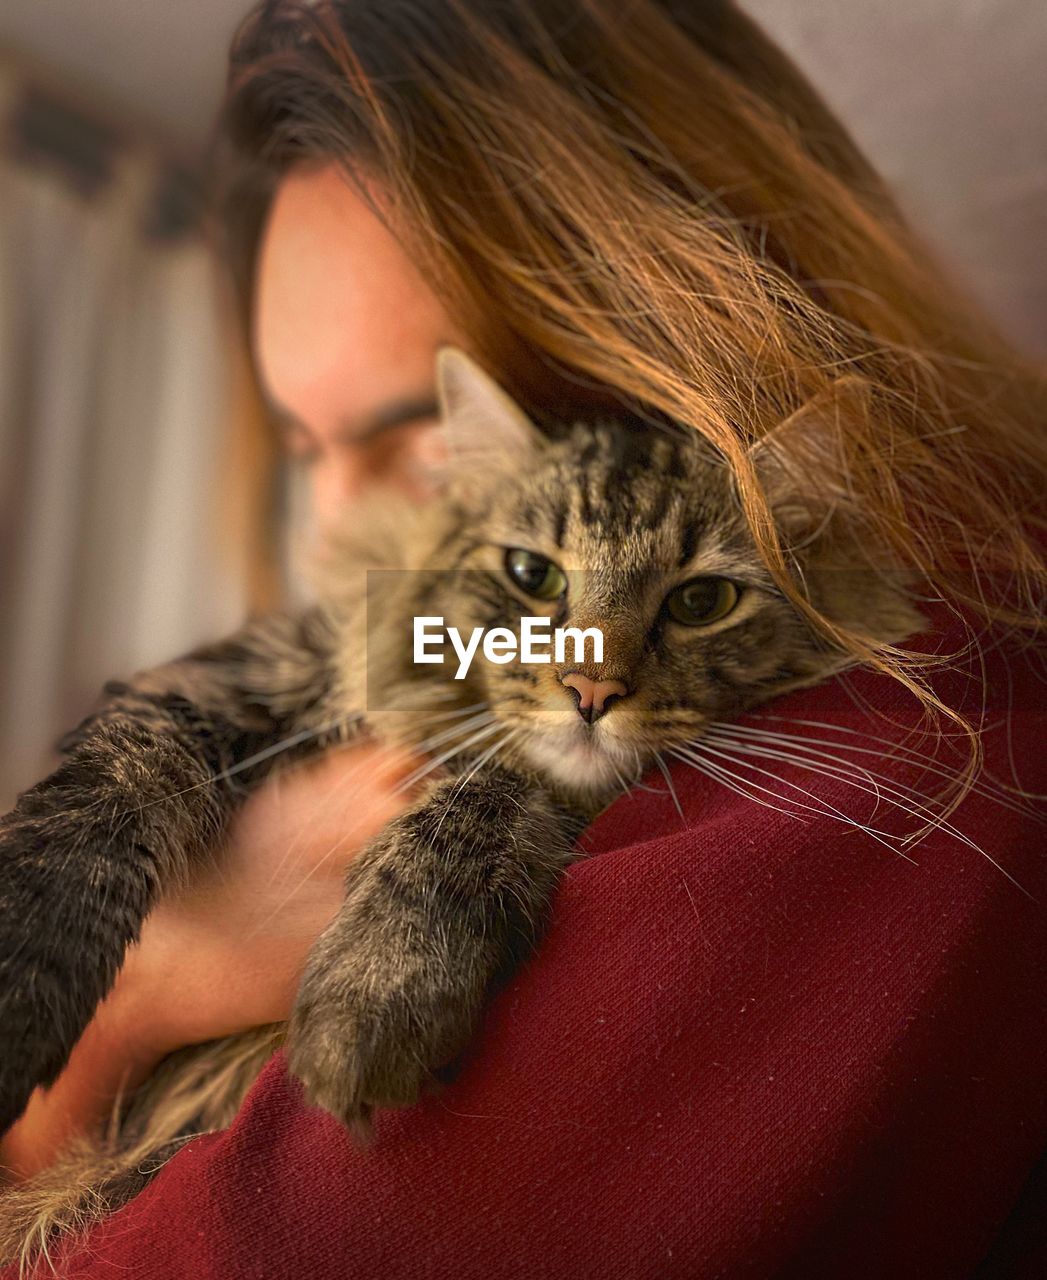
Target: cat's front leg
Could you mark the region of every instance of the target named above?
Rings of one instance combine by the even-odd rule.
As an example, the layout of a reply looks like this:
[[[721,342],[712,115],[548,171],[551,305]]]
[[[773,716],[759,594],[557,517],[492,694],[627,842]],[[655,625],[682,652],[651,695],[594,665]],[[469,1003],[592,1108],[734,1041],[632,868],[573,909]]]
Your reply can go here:
[[[67,758],[53,774],[23,794],[12,812],[0,819],[0,1133],[19,1116],[35,1086],[51,1084],[112,983],[145,918],[167,886],[183,878],[219,845],[227,820],[250,788],[262,780],[283,745],[323,744],[325,733],[301,732],[322,717],[330,685],[329,626],[318,614],[298,619],[276,616],[253,623],[234,637],[108,689],[106,702],[65,743]]]
[[[443,782],[425,802],[392,822],[351,864],[344,907],[312,949],[291,1022],[289,1065],[303,1083],[309,1099],[364,1134],[373,1108],[413,1104],[436,1070],[455,1059],[468,1041],[490,987],[530,952],[543,929],[552,895],[571,853],[571,836],[566,819],[533,783],[509,770],[491,765],[465,780]]]
[[[182,874],[192,854],[202,851],[209,832],[221,831],[222,808],[217,787],[207,787],[208,774],[176,736],[145,725],[142,718],[110,707],[94,722],[65,762],[49,777],[22,795],[13,811],[0,820],[0,1133],[19,1115],[34,1087],[52,1083],[100,1000],[110,989],[129,943],[134,941],[164,882]]]

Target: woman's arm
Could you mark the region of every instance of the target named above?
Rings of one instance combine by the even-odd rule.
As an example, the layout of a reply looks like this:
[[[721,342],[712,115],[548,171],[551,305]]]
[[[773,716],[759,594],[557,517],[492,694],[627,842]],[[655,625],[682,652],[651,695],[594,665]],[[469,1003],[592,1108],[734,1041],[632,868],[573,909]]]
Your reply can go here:
[[[248,800],[234,821],[221,858],[185,890],[162,901],[145,923],[139,943],[131,948],[116,983],[76,1045],[65,1069],[50,1089],[35,1091],[25,1112],[0,1141],[0,1165],[17,1180],[28,1177],[50,1164],[71,1137],[105,1123],[119,1094],[143,1081],[166,1054],[180,1047],[287,1018],[307,952],[342,903],[345,867],[364,843],[407,805],[402,783],[416,761],[369,746],[357,744],[276,777]]]

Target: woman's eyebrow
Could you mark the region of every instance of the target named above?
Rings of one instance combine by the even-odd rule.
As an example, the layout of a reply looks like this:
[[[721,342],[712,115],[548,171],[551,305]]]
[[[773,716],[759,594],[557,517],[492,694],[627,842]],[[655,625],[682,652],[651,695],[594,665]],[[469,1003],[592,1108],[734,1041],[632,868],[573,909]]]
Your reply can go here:
[[[389,401],[355,418],[344,419],[338,428],[337,436],[341,441],[351,444],[364,443],[391,429],[439,416],[439,404],[434,394],[427,394]],[[299,417],[271,397],[265,396],[265,405],[272,420],[284,431],[300,431],[312,437],[316,434]]]
[[[349,443],[364,443],[391,429],[439,416],[439,407],[435,395],[430,394],[408,397],[387,402],[356,419],[345,422],[338,434]]]
[[[303,421],[290,411],[267,395],[263,399],[264,408],[269,421],[281,436],[286,438],[299,434],[307,437],[311,440],[316,440],[315,434]]]

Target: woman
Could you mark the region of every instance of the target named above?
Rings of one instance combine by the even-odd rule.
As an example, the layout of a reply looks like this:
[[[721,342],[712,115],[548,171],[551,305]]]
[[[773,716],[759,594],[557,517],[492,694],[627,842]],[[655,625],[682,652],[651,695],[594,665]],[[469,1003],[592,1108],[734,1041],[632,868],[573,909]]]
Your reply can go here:
[[[303,1113],[276,1063],[229,1135],[192,1144],[141,1199],[68,1261],[74,1275],[133,1269],[149,1251],[155,1273],[246,1275],[276,1256],[276,1274],[967,1275],[990,1250],[1047,1133],[1029,978],[1041,960],[1035,912],[981,859],[958,859],[944,817],[952,808],[1026,888],[1029,820],[974,783],[982,756],[1005,772],[1008,736],[982,727],[1006,714],[1005,682],[1029,715],[1028,673],[1004,662],[1004,638],[1035,623],[1044,566],[1034,517],[1044,484],[1043,385],[943,284],[872,171],[798,74],[733,5],[676,0],[404,0],[298,5],[280,1],[262,6],[236,38],[226,116],[227,233],[262,388],[309,473],[317,512],[328,519],[376,478],[425,492],[435,457],[433,353],[448,341],[472,351],[529,409],[566,416],[617,403],[701,429],[728,459],[769,569],[866,674],[791,699],[782,716],[827,723],[820,748],[764,737],[759,765],[739,754],[705,776],[674,778],[691,825],[646,799],[620,801],[589,835],[593,857],[569,881],[552,934],[535,965],[496,1005],[478,1057],[445,1100],[391,1121],[372,1156],[358,1156],[327,1120]],[[338,906],[340,874],[354,849],[397,810],[406,763],[359,751],[287,777],[246,804],[216,875],[158,909],[62,1078],[5,1137],[4,1158],[22,1179],[47,1168],[72,1133],[89,1129],[170,1050],[285,1017],[306,950]],[[830,405],[838,456],[804,463],[845,470],[871,542],[940,601],[929,641],[912,652],[882,649],[821,619],[790,576],[748,457],[749,446],[817,396]],[[885,754],[870,787],[932,831],[915,854],[934,870],[922,883],[885,860],[861,793],[840,777]],[[799,843],[779,810],[809,788],[817,750],[832,753],[815,826]],[[936,676],[934,666],[992,630],[983,671]],[[919,735],[925,711],[945,722],[938,740]],[[884,718],[854,720],[856,697]],[[986,1045],[953,1065],[978,1032]],[[1011,716],[1013,735],[1043,731]]]

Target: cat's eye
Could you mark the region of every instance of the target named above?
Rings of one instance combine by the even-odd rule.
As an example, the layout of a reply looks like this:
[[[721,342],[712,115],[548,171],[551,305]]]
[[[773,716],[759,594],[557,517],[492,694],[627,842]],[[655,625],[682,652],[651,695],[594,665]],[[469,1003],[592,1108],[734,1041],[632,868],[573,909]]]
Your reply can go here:
[[[561,598],[566,592],[568,583],[565,574],[555,563],[540,554],[522,548],[509,548],[505,556],[505,569],[510,578],[527,594],[544,601],[551,601]]]
[[[666,598],[666,608],[671,618],[682,625],[691,626],[707,625],[720,620],[733,611],[741,595],[739,589],[731,580],[721,577],[707,576],[692,579],[675,588]]]

